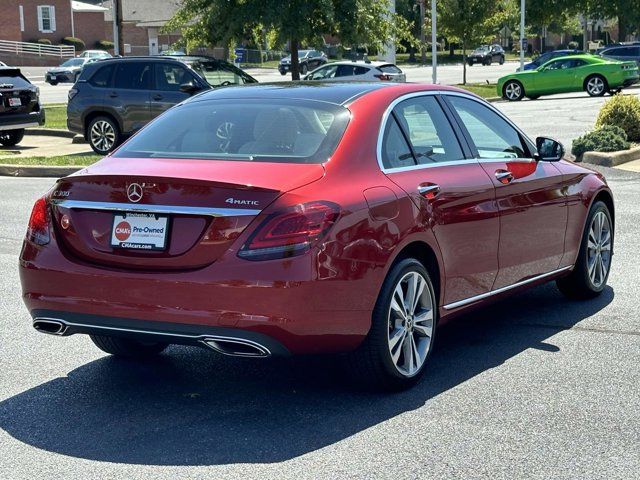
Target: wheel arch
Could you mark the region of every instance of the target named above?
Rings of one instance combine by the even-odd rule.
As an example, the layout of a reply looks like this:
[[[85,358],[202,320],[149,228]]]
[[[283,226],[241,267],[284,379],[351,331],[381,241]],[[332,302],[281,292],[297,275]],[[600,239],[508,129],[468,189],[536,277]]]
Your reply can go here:
[[[88,137],[88,132],[89,126],[92,120],[98,117],[103,116],[110,118],[118,127],[122,134],[123,129],[121,124],[118,119],[116,115],[108,111],[102,110],[93,110],[88,112],[83,119],[84,136],[86,140]]]
[[[441,304],[444,279],[444,270],[441,266],[441,262],[435,249],[427,242],[423,240],[412,240],[399,249],[389,265],[388,271],[397,263],[407,258],[413,258],[419,261],[425,268],[429,274],[433,284],[436,297]]]
[[[598,201],[602,201],[606,205],[609,210],[611,217],[613,237],[615,238],[615,207],[613,197],[611,192],[607,189],[600,189],[593,197],[589,209]]]

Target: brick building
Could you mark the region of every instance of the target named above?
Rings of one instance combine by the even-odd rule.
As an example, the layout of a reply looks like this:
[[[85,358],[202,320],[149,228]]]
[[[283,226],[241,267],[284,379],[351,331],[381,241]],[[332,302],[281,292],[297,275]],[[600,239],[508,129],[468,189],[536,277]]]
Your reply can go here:
[[[123,47],[120,52],[125,55],[155,55],[170,48],[180,37],[179,33],[171,34],[161,33],[161,29],[179,8],[180,0],[121,0],[122,4],[123,32]],[[106,0],[100,4],[108,9],[104,17],[112,30],[112,0]],[[112,40],[113,36],[110,29],[108,40]]]
[[[22,42],[28,42],[40,39],[48,39],[55,45],[60,43],[63,37],[74,37],[81,38],[86,44],[88,48],[93,48],[96,41],[105,39],[106,25],[104,18],[105,8],[95,5],[72,0],[1,0],[0,5],[0,40],[6,40]]]

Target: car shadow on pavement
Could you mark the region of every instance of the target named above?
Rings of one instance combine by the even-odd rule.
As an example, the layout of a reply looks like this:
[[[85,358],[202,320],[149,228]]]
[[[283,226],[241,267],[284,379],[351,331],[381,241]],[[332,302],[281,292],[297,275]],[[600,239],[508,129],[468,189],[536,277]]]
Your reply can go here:
[[[459,318],[442,329],[426,377],[412,390],[393,394],[376,394],[358,390],[340,375],[341,364],[335,359],[324,357],[262,360],[246,360],[222,357],[197,348],[175,347],[154,360],[142,363],[120,360],[108,356],[79,367],[65,377],[55,379],[0,402],[0,427],[18,440],[41,449],[83,459],[130,464],[171,465],[206,465],[284,461],[330,445],[403,413],[423,407],[429,400],[487,370],[498,366],[528,349],[538,349],[551,356],[560,350],[549,338],[599,312],[613,300],[614,292],[610,287],[598,298],[583,303],[565,300],[552,285],[545,285]],[[65,348],[62,339],[59,348]]]

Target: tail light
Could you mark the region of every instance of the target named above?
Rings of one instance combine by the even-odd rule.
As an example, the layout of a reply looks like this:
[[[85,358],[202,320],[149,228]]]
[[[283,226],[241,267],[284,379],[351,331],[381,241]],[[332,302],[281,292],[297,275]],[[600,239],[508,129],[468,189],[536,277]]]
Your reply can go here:
[[[292,207],[270,216],[259,226],[238,253],[239,257],[249,260],[264,260],[286,258],[306,253],[317,242],[322,239],[338,218],[341,210],[338,205],[328,202],[311,202]]]
[[[68,93],[68,100],[71,101],[78,93],[78,89],[74,88],[71,88]]]
[[[391,75],[383,74],[376,74],[375,77],[382,81],[390,81],[392,80],[392,76]]]
[[[26,236],[28,240],[39,245],[44,245],[48,244],[50,240],[49,223],[49,218],[45,196],[35,201],[30,217]]]

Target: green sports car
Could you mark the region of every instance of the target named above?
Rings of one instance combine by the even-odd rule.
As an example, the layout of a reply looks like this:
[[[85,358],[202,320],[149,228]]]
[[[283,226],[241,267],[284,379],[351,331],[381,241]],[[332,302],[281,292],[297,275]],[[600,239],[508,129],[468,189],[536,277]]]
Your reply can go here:
[[[517,101],[526,96],[531,99],[535,99],[542,95],[545,95],[585,90],[591,96],[601,96],[608,92],[614,92],[639,81],[638,66],[635,61],[623,62],[611,60],[593,55],[584,54],[560,57],[551,60],[534,70],[517,72],[498,79],[497,88],[498,95],[510,101]]]

